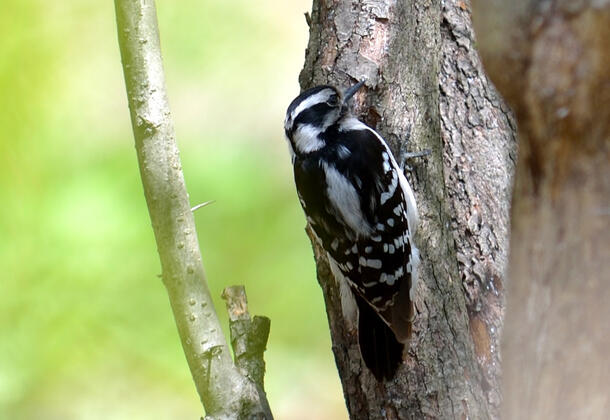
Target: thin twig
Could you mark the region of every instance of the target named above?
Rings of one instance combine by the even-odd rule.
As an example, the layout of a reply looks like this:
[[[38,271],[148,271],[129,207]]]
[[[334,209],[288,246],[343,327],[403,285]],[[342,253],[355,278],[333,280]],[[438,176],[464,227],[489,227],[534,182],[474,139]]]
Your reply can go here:
[[[204,202],[197,205],[191,208],[191,212],[193,212],[193,213],[197,210],[210,204],[212,204],[216,201],[214,200],[211,200]]]

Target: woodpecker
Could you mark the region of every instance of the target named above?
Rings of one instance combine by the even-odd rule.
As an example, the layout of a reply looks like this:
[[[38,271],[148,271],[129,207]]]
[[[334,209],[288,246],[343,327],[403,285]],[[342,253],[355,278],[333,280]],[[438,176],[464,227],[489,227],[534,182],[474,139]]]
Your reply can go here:
[[[349,327],[354,330],[357,324],[359,346],[363,361],[378,381],[392,379],[403,359],[403,351],[410,338],[414,316],[413,300],[419,262],[419,253],[413,241],[418,222],[418,214],[414,194],[405,176],[384,139],[373,129],[357,119],[350,111],[350,99],[365,84],[361,81],[343,92],[332,86],[324,85],[308,89],[295,98],[287,109],[284,127],[293,166],[297,194],[306,217],[320,245],[326,251],[332,272],[340,288],[342,311]]]

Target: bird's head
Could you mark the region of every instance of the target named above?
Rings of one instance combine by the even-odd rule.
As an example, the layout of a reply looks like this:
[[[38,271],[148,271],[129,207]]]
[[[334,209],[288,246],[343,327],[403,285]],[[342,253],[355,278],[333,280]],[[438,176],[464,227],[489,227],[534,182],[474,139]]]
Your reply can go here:
[[[324,146],[323,140],[318,136],[344,116],[349,110],[349,101],[364,84],[364,80],[342,92],[333,86],[325,85],[314,87],[303,92],[292,101],[287,110],[284,126],[286,136],[290,142],[294,153],[298,154],[312,152]]]

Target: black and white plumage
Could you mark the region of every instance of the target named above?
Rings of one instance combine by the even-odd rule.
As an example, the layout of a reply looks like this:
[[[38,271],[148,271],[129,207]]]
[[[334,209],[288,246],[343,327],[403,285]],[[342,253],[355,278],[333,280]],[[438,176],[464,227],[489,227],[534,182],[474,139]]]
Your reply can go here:
[[[413,242],[418,216],[414,195],[405,177],[386,143],[378,133],[350,114],[348,101],[361,86],[362,82],[342,93],[332,86],[317,86],[302,93],[289,105],[284,125],[292,159],[298,196],[306,216],[322,247],[326,250],[332,271],[340,285],[343,314],[349,325],[355,325],[357,315],[359,343],[362,357],[368,367],[379,381],[392,378],[401,362],[404,345],[409,339],[414,315],[413,298],[419,260],[419,254]]]

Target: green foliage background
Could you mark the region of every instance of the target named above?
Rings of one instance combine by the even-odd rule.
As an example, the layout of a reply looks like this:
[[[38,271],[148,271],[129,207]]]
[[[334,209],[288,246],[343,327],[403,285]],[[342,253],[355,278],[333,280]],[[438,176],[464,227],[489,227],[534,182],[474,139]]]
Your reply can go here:
[[[120,63],[112,2],[4,0],[0,20],[0,280],[0,419],[199,419],[202,409],[190,377],[161,280],[159,263],[138,173]],[[181,2],[157,1],[169,96],[192,204],[215,199],[216,203],[196,212],[199,237],[211,291],[218,298],[225,285],[246,284],[251,312],[272,317],[272,328],[267,353],[268,371],[265,383],[277,419],[334,419],[347,417],[331,351],[321,292],[316,282],[311,249],[303,230],[305,222],[295,194],[282,128],[285,107],[298,92],[297,76],[303,61],[308,31],[302,14],[310,7],[309,1],[186,0]],[[226,327],[222,301],[215,301]]]

